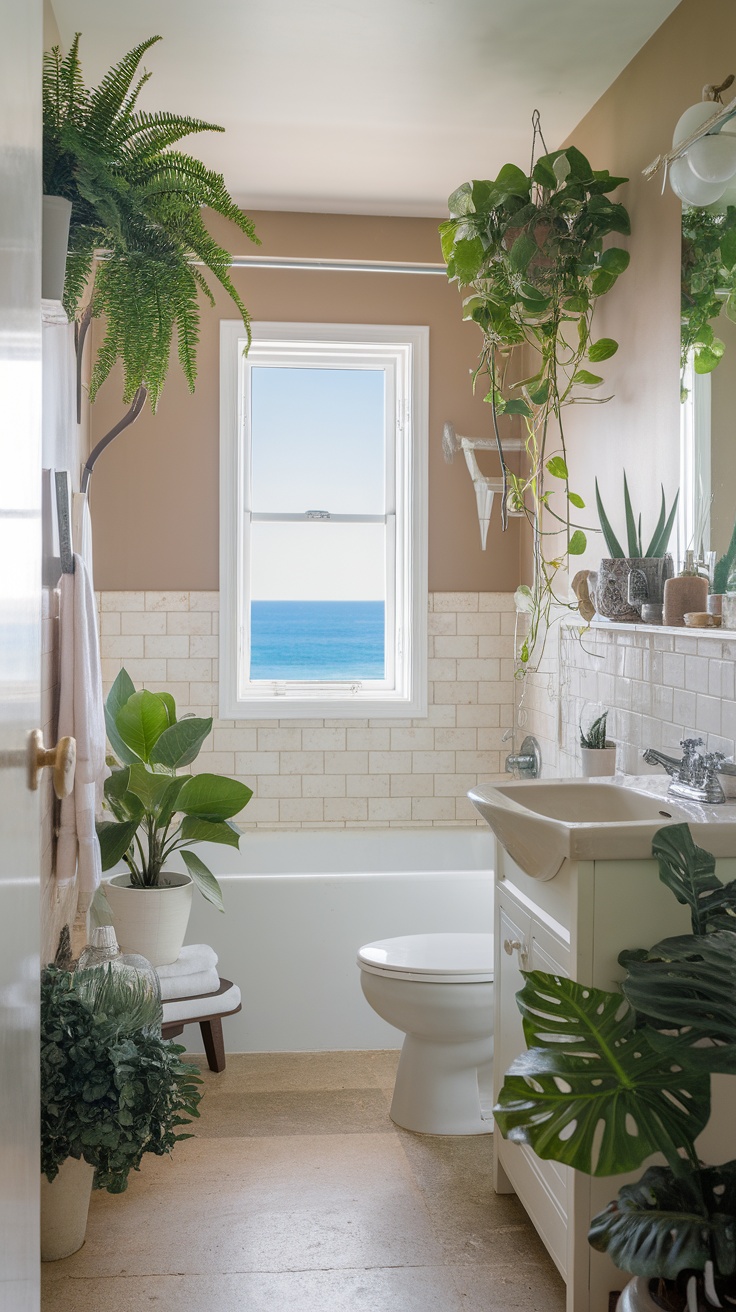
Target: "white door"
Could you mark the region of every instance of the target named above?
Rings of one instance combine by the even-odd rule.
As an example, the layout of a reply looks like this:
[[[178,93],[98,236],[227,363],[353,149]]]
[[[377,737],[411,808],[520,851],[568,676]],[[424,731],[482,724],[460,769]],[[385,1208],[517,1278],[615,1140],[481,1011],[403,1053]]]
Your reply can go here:
[[[0,0],[0,355],[0,1312],[37,1312],[39,1304],[38,1245],[39,1133],[38,1102],[39,840],[38,795],[27,787],[26,748],[29,732],[40,725],[41,477],[41,346],[40,325],[41,123],[40,88],[42,37],[40,0]]]

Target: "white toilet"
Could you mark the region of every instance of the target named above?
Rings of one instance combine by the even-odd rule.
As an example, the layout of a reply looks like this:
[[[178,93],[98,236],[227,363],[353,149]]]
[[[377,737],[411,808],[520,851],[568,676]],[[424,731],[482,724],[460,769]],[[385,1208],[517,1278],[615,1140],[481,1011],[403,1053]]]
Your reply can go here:
[[[461,1135],[492,1133],[493,1125],[489,1105],[482,1110],[479,1083],[487,1085],[489,1094],[493,1048],[493,934],[476,933],[436,933],[383,939],[363,946],[358,953],[362,990],[368,1002],[383,1019],[405,1033],[390,1113],[395,1123],[406,1129],[426,1134]]]

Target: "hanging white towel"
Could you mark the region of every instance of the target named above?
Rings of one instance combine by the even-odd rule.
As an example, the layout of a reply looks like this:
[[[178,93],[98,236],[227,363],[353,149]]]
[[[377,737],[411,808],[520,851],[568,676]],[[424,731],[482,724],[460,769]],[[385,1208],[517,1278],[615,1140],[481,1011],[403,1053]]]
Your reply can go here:
[[[60,692],[58,736],[74,736],[77,746],[77,760],[74,791],[62,801],[56,863],[57,878],[61,884],[69,884],[78,873],[79,907],[85,911],[101,879],[101,856],[95,829],[95,816],[102,803],[104,779],[109,772],[105,763],[106,740],[95,597],[83,556],[74,554],[75,573],[62,575],[60,609]]]
[[[80,554],[84,560],[91,587],[94,591],[94,583],[92,559],[92,525],[87,493],[72,493],[72,538],[74,551]]]

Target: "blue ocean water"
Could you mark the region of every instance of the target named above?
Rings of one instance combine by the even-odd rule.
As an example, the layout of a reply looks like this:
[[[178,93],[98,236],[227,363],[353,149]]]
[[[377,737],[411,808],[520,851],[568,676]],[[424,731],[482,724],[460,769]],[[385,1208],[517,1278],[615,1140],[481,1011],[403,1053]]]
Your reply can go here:
[[[383,601],[253,601],[251,605],[251,655],[250,676],[251,680],[320,680],[383,679],[385,671],[385,628],[384,605]]]

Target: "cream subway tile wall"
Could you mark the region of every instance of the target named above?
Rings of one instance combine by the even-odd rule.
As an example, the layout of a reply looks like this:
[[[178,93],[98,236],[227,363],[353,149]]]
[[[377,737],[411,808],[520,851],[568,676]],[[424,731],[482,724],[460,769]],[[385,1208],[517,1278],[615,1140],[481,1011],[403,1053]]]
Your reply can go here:
[[[235,721],[218,719],[218,666],[219,596],[218,592],[104,592],[100,593],[101,658],[106,692],[123,664],[136,685],[172,692],[182,712],[214,717],[214,729],[192,769],[236,775],[255,790],[253,799],[238,821],[244,828],[464,826],[483,823],[465,796],[475,783],[499,778],[508,745],[501,740],[513,719],[514,697],[513,662],[514,602],[512,593],[436,593],[429,596],[429,712],[423,719]]]
[[[544,672],[527,678],[523,700],[526,728],[540,739],[546,777],[580,774],[578,727],[582,716],[596,704],[609,708],[608,734],[618,745],[617,767],[626,773],[641,774],[659,771],[643,762],[642,752],[648,745],[679,756],[682,737],[703,737],[708,749],[736,759],[736,703],[734,699],[734,672],[736,665],[736,635],[698,638],[690,634],[652,629],[595,626],[582,633],[563,626],[549,643]]]

